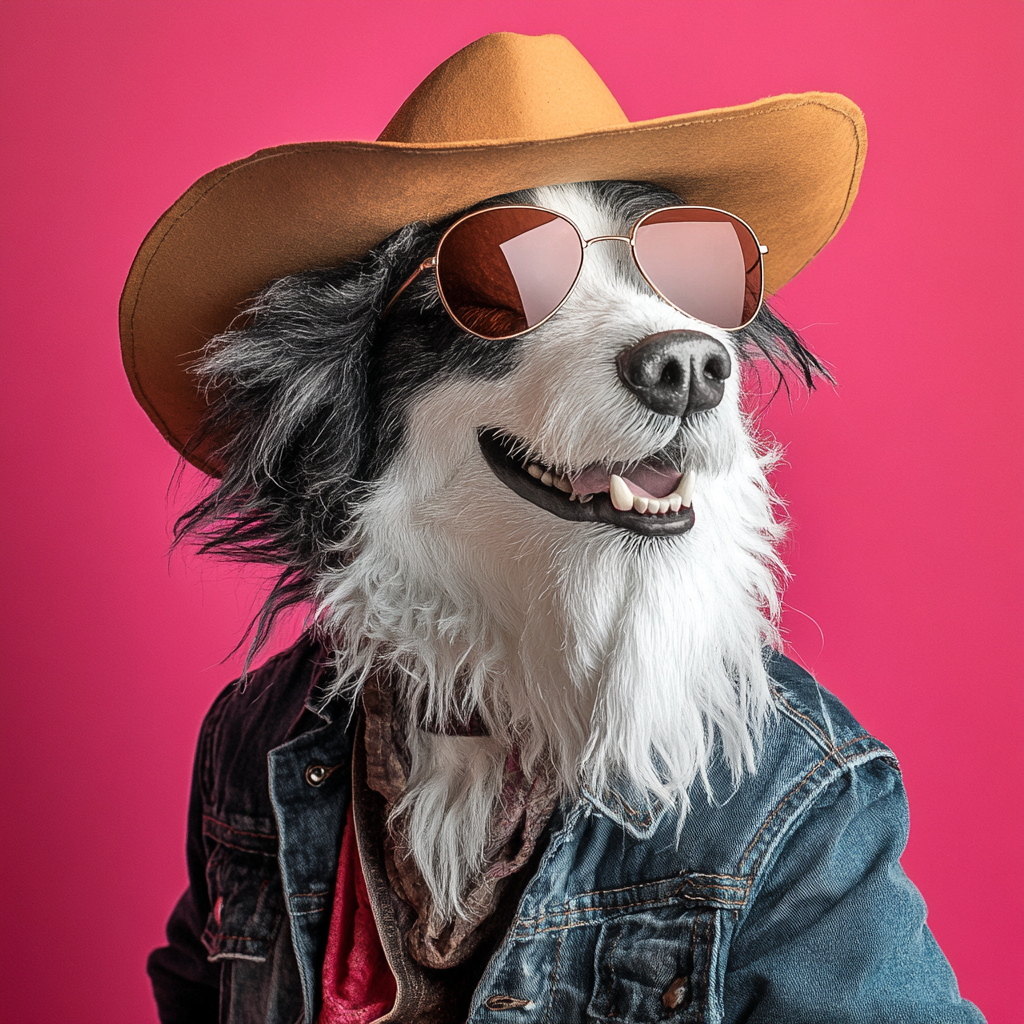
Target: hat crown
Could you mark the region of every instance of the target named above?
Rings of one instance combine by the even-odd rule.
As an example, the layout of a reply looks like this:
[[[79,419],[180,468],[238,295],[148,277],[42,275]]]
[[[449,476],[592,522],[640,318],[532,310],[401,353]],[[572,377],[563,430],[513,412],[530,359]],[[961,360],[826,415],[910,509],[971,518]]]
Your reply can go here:
[[[411,144],[558,138],[629,123],[611,92],[579,51],[561,35],[528,36],[511,33],[494,33],[473,42],[440,65],[413,92],[379,136],[379,141]]]

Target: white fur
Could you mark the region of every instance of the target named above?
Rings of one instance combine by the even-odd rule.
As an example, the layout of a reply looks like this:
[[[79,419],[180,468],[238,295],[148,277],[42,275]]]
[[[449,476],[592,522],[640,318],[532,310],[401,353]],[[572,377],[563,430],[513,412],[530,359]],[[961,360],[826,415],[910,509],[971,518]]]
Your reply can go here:
[[[661,301],[638,275],[623,242],[591,244],[576,290],[555,318],[522,339],[523,359],[513,372],[497,380],[449,380],[422,395],[409,411],[406,446],[360,510],[357,528],[347,542],[347,568],[318,580],[323,622],[337,643],[338,688],[357,690],[372,665],[390,661],[412,707],[423,701],[429,717],[437,721],[478,709],[492,736],[482,741],[438,736],[412,729],[413,772],[399,811],[407,811],[413,854],[443,916],[459,914],[466,883],[479,868],[505,751],[515,744],[528,771],[546,757],[567,795],[585,787],[599,794],[623,779],[686,812],[690,786],[706,772],[716,732],[735,777],[753,768],[757,737],[769,705],[762,646],[774,642],[781,568],[772,547],[780,535],[765,474],[774,457],[760,447],[740,409],[739,372],[732,336],[688,318]],[[676,435],[678,420],[646,411],[616,378],[616,354],[652,332],[688,328],[710,332],[731,351],[734,368],[718,408],[695,416],[686,431],[684,464],[696,470],[695,527],[681,537],[644,539],[605,524],[566,522],[508,490],[486,466],[477,442],[478,427],[495,427],[529,441],[531,454],[551,466],[582,468],[590,463],[639,460],[658,451]],[[565,212],[587,237],[622,232],[627,226],[611,221],[571,185],[539,191],[538,204]]]

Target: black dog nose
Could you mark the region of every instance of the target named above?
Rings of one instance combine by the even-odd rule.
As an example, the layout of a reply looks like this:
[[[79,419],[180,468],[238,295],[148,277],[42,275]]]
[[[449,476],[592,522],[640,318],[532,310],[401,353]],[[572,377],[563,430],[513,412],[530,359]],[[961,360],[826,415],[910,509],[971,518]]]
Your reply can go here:
[[[696,412],[713,408],[721,401],[724,393],[724,383],[731,373],[731,360],[727,349],[715,339],[699,332],[682,330],[657,333],[644,338],[619,354],[617,359],[618,375],[625,385],[648,407],[656,412],[683,417]]]

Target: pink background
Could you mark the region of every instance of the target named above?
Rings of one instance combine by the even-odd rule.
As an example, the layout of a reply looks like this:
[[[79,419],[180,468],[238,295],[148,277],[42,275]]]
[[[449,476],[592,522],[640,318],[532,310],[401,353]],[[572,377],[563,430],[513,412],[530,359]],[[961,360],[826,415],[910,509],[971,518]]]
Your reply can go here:
[[[143,963],[184,883],[183,832],[192,747],[204,709],[238,664],[228,655],[252,609],[258,580],[188,555],[167,556],[169,523],[199,482],[191,470],[169,491],[176,460],[131,398],[117,349],[116,301],[135,250],[160,213],[202,173],[264,146],[298,140],[375,137],[421,77],[458,48],[490,30],[566,33],[590,60],[634,120],[735,103],[785,91],[840,90],[865,108],[871,143],[859,200],[838,239],[781,295],[778,307],[833,369],[840,386],[773,405],[765,421],[789,451],[776,480],[793,517],[785,626],[794,652],[902,759],[913,816],[905,865],[931,905],[931,924],[969,996],[995,1022],[1021,1021],[1021,840],[1022,490],[1022,82],[1024,6],[1017,2],[403,2],[4,2],[3,13],[3,570],[4,593],[3,1020],[12,1024],[154,1021]]]

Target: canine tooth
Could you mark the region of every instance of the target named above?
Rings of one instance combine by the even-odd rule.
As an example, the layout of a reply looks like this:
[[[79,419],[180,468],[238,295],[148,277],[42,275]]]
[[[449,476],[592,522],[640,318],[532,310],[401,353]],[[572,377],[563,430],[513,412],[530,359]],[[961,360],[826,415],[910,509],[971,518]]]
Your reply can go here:
[[[682,506],[690,507],[695,486],[696,476],[692,470],[688,470],[683,476],[673,493],[680,497]]]
[[[554,486],[561,491],[567,493],[572,493],[572,485],[565,476],[559,476],[554,479]]]
[[[648,499],[640,496],[633,496],[633,507],[637,512],[644,513],[648,512],[649,504]]]
[[[535,463],[530,463],[527,468],[527,472],[535,479],[541,479],[543,475],[544,471],[540,466]]]
[[[609,495],[614,508],[620,511],[626,511],[633,508],[633,496],[629,486],[625,483],[624,479],[617,475],[611,474],[609,478]]]
[[[542,483],[549,487],[553,485],[554,477],[550,470],[545,470],[540,478]]]

